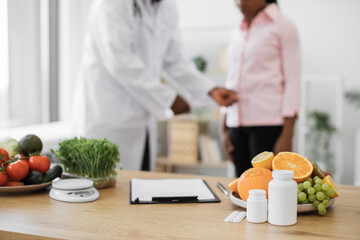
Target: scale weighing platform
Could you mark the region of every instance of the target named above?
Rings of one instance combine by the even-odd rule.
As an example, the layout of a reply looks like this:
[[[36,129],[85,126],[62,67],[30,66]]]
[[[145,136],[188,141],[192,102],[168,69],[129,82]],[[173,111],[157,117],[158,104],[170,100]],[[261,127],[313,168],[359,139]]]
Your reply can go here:
[[[50,198],[60,201],[77,203],[84,202],[89,202],[97,200],[99,197],[99,193],[97,189],[93,187],[93,181],[86,179],[63,179],[61,180],[55,181],[52,183],[52,187],[49,193]]]

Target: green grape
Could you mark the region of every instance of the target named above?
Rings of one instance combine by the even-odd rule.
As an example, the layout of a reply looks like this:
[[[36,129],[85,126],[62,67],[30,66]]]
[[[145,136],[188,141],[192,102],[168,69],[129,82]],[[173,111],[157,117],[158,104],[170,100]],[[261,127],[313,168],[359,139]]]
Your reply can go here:
[[[316,200],[316,196],[313,194],[309,195],[308,198],[309,202],[314,202]]]
[[[297,191],[298,193],[302,192],[298,187]]]
[[[311,187],[311,182],[307,181],[306,180],[303,184],[304,189],[307,189]]]
[[[320,192],[321,190],[321,185],[317,184],[316,184],[312,187],[314,188],[316,192]]]
[[[329,188],[326,192],[326,195],[330,197],[333,197],[335,194],[335,190],[333,188]]]
[[[322,190],[326,192],[330,187],[328,183],[323,183],[321,189],[322,187]]]
[[[321,179],[320,178],[319,176],[315,176],[313,179],[313,180],[315,183],[317,179]]]
[[[324,204],[323,203],[319,203],[317,207],[319,211],[320,210],[325,210],[326,208]]]
[[[305,200],[306,198],[307,200],[307,197],[305,193],[304,192],[300,192],[298,195],[299,202],[300,200],[301,202]]]
[[[326,208],[324,204],[323,203],[319,203],[317,207],[319,215],[320,214],[321,215],[325,215],[326,213]]]
[[[322,192],[317,192],[316,195],[317,200],[322,201],[325,199],[325,194]]]
[[[303,183],[299,183],[298,185],[298,189],[301,191],[303,191],[304,190]]]
[[[331,198],[324,193],[325,195],[325,199],[329,200],[329,202]]]
[[[323,183],[322,179],[318,178],[319,179],[316,179],[315,183],[320,185],[324,184]]]
[[[301,204],[309,204],[309,200],[307,198],[303,201],[301,201]]]
[[[325,199],[322,201],[322,203],[325,207],[326,206],[329,204],[329,200]]]
[[[312,178],[309,178],[305,181],[309,181],[311,184],[312,185],[313,185],[313,181]]]
[[[315,193],[315,189],[312,187],[311,187],[307,189],[307,193],[310,195],[316,194]]]
[[[313,202],[314,207],[317,207],[320,203],[320,201],[316,200]]]
[[[323,210],[319,210],[318,208],[318,213],[323,216],[324,215],[326,214],[326,208]]]

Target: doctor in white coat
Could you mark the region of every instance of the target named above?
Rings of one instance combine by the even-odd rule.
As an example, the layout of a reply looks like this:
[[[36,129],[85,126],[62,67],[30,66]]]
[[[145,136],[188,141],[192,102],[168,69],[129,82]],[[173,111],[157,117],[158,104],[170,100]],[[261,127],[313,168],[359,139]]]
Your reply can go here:
[[[83,126],[83,131],[78,132],[83,136],[91,138],[106,138],[119,145],[121,162],[124,169],[135,170],[152,170],[155,165],[157,138],[156,118],[162,116],[167,109],[172,109],[175,115],[189,111],[189,106],[172,88],[161,82],[161,75],[164,71],[188,90],[193,96],[210,96],[221,105],[227,106],[232,104],[236,99],[235,93],[220,87],[216,87],[214,83],[205,78],[182,56],[180,40],[177,29],[177,11],[173,0],[95,0],[91,7],[80,74],[76,91],[75,116],[76,126]]]

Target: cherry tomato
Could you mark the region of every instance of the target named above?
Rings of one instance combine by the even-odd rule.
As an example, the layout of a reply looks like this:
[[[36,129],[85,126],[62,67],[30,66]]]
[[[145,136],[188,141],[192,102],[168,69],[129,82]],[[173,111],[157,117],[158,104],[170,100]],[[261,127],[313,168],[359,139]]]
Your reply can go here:
[[[2,186],[6,185],[8,178],[7,174],[4,173],[0,171],[0,186]]]
[[[34,171],[38,171],[42,173],[43,173],[47,172],[50,167],[50,161],[48,157],[43,155],[39,156],[32,156],[30,157],[28,162],[29,162],[30,169]]]
[[[23,182],[17,181],[8,181],[6,184],[6,186],[22,186],[25,184]]]
[[[11,163],[8,164],[6,168],[6,172],[9,178],[13,181],[18,181],[23,179],[28,175],[29,171],[29,165],[26,161],[22,160],[18,160],[18,161]]]
[[[8,161],[9,159],[9,155],[7,151],[5,149],[1,148],[0,149],[0,163],[1,165],[4,161]]]

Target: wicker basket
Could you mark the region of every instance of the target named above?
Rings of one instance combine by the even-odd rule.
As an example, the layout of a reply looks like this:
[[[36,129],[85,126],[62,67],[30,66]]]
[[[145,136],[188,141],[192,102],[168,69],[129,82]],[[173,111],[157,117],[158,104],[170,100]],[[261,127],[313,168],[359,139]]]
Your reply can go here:
[[[199,128],[197,122],[193,121],[187,121],[175,120],[168,123],[168,152],[171,163],[177,163],[192,164],[198,162],[198,142]]]

